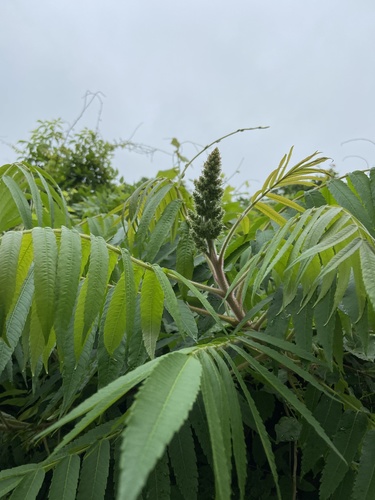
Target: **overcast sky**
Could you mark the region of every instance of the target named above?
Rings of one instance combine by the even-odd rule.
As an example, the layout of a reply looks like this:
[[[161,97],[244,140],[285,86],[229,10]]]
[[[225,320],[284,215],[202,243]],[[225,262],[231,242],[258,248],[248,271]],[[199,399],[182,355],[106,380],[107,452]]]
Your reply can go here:
[[[204,146],[227,133],[243,127],[271,126],[268,130],[246,131],[219,144],[227,177],[240,170],[230,181],[237,186],[247,179],[255,190],[291,146],[295,145],[294,162],[318,150],[332,158],[340,173],[366,167],[365,160],[344,157],[354,155],[363,156],[372,167],[375,163],[375,145],[368,141],[356,141],[341,145],[343,141],[358,138],[375,140],[375,0],[369,0],[105,0],[0,0],[0,97],[1,101],[0,140],[11,143],[26,138],[38,119],[62,118],[70,124],[80,114],[85,91],[104,93],[100,130],[105,139],[128,139],[136,129],[133,141],[171,151],[169,143],[172,137]],[[116,158],[116,166],[129,183],[143,176],[153,177],[157,170],[171,167],[171,158],[161,153],[155,154],[152,160],[142,155],[121,153]],[[77,126],[95,128],[100,103],[94,103]],[[15,155],[9,147],[0,143],[0,164],[15,161]],[[184,154],[192,158],[196,149],[188,142],[184,147]],[[188,178],[198,174],[203,158],[189,171]]]

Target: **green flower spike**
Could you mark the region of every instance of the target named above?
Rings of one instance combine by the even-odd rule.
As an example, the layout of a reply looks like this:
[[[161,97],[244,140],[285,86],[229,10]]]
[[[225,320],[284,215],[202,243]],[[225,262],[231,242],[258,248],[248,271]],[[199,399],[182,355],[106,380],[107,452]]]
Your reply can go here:
[[[194,181],[195,188],[193,195],[195,206],[195,212],[189,210],[190,228],[192,237],[198,249],[207,254],[209,251],[209,242],[216,239],[220,234],[224,226],[222,220],[224,212],[222,208],[222,198],[223,192],[221,174],[221,158],[218,148],[215,148],[209,156],[203,167],[203,171],[198,180]]]

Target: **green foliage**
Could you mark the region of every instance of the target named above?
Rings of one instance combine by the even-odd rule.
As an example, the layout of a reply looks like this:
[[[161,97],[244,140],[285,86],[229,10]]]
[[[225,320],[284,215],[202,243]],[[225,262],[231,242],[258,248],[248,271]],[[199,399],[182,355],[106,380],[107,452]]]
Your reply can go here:
[[[95,214],[81,220],[71,216],[60,188],[47,171],[59,175],[47,161],[45,170],[31,162],[5,166],[0,168],[0,390],[0,496],[15,498],[113,498],[124,499],[155,498],[216,499],[275,498],[372,498],[374,489],[374,361],[375,282],[369,270],[375,266],[375,173],[352,172],[346,180],[323,180],[322,159],[312,155],[290,168],[291,151],[244,207],[221,185],[219,152],[214,149],[192,196],[181,182],[185,171],[172,170],[140,183],[114,209],[109,199],[109,213]],[[280,189],[297,185],[312,187],[318,187],[295,200],[282,195]],[[40,131],[50,148],[57,148],[58,122]],[[31,150],[36,158],[47,158],[46,150]]]
[[[62,190],[68,190],[76,187],[84,190],[86,187],[88,192],[102,186],[110,186],[118,174],[112,167],[111,163],[116,146],[100,138],[99,134],[87,128],[78,133],[70,134],[70,130],[65,131],[63,121],[59,119],[51,121],[39,121],[38,127],[32,131],[29,140],[20,142],[20,160],[25,161],[30,165],[42,168],[54,178]]]

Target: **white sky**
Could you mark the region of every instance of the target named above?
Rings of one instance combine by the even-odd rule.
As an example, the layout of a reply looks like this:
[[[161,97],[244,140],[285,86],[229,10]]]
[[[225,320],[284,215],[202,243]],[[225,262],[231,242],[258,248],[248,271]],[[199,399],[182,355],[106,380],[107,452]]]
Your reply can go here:
[[[70,124],[80,114],[86,90],[101,91],[105,96],[100,130],[105,139],[128,139],[140,123],[133,141],[172,151],[169,142],[172,137],[204,145],[238,128],[270,125],[270,129],[239,134],[220,144],[224,171],[229,177],[240,165],[240,172],[230,180],[235,185],[251,179],[251,189],[256,189],[291,146],[295,145],[295,162],[318,150],[333,158],[340,173],[366,167],[364,160],[354,158],[343,160],[346,155],[360,155],[374,166],[375,145],[365,140],[341,145],[343,141],[356,138],[375,140],[375,0],[156,0],[0,0],[0,140],[13,143],[26,138],[38,119],[62,118]],[[143,155],[120,153],[114,164],[129,183],[143,176],[153,177],[157,170],[171,167],[171,158],[160,153],[151,160]],[[99,105],[93,104],[79,125],[95,128]],[[16,160],[9,147],[0,144],[0,164]],[[194,146],[186,143],[183,153],[190,158],[196,153]],[[196,176],[206,155],[188,173],[187,178]]]

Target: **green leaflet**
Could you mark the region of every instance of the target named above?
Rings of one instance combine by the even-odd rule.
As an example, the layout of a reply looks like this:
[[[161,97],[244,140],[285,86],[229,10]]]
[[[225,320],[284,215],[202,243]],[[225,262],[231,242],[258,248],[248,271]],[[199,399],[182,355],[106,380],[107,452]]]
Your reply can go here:
[[[232,377],[226,364],[214,348],[210,348],[210,353],[217,363],[224,386],[226,398],[226,405],[229,410],[229,415],[231,431],[231,438],[233,450],[234,462],[236,466],[238,487],[239,487],[241,500],[245,498],[245,489],[247,473],[247,463],[245,439],[241,410],[236,389]]]
[[[146,270],[143,279],[141,291],[141,299],[140,303],[141,311],[141,322],[144,344],[147,352],[152,359],[154,357],[155,353],[156,342],[160,332],[162,315],[163,315],[164,305],[164,291],[154,271]]]
[[[233,360],[224,349],[219,349],[222,353],[231,367],[238,381],[243,392],[255,423],[256,428],[262,443],[263,447],[275,484],[279,500],[281,499],[281,494],[278,482],[278,477],[275,460],[270,440],[266,428],[253,399],[247,388],[245,383]],[[242,351],[240,348],[238,352]]]
[[[34,270],[35,300],[36,310],[41,328],[46,344],[51,330],[54,323],[55,307],[55,287],[57,263],[57,245],[55,235],[51,228],[41,228],[37,227],[32,230],[32,234],[34,254]]]
[[[64,414],[70,407],[73,403],[78,393],[82,391],[86,384],[89,380],[87,376],[93,363],[92,354],[93,347],[96,336],[97,322],[96,319],[86,338],[86,342],[80,351],[79,357],[77,359],[74,352],[72,324],[66,332],[66,336],[63,347],[64,353],[64,360],[62,376],[63,380],[63,403],[60,412],[60,416]]]
[[[146,485],[144,489],[144,493],[145,497],[155,500],[165,500],[171,498],[171,483],[169,466],[168,461],[168,456],[166,451],[158,461],[155,467],[151,472],[148,478]]]
[[[19,164],[19,168],[22,172],[26,179],[28,183],[32,197],[33,205],[34,205],[37,218],[37,226],[49,225],[53,228],[53,224],[43,224],[43,208],[39,190],[36,184],[34,177],[31,173],[29,169],[23,167],[22,164]]]
[[[82,340],[84,340],[86,333],[91,326],[100,309],[104,296],[108,279],[109,279],[109,258],[107,246],[103,238],[91,236],[91,249],[89,266],[87,278],[88,284],[88,290],[85,298],[84,315],[84,327],[82,335]]]
[[[18,262],[22,239],[21,233],[12,231],[11,232],[5,233],[1,239],[0,254],[0,336],[5,337],[6,332],[4,330],[5,319],[8,313],[13,300],[16,287],[16,282]]]
[[[195,246],[193,241],[190,235],[189,226],[185,220],[181,225],[179,235],[176,254],[176,269],[178,273],[188,279],[192,278],[194,267],[194,258]],[[187,288],[185,284],[179,282],[179,287],[182,297],[186,300],[187,292]]]
[[[31,210],[26,198],[24,194],[17,183],[13,178],[3,175],[2,180],[9,190],[16,205],[23,222],[25,229],[30,229],[33,227]]]
[[[182,200],[176,199],[170,202],[165,209],[162,215],[156,224],[154,229],[151,234],[149,241],[148,241],[145,259],[150,262],[153,262],[162,245],[169,236],[170,238],[170,233],[182,204]]]
[[[293,321],[295,342],[298,347],[307,352],[311,352],[312,350],[313,329],[312,325],[313,317],[313,313],[312,300],[305,307],[300,307],[302,298],[302,290],[299,289],[294,300],[290,305]]]
[[[243,336],[258,340],[262,343],[265,343],[281,349],[292,353],[296,355],[297,357],[308,361],[326,366],[325,362],[317,358],[306,350],[300,347],[289,341],[284,340],[270,335],[266,335],[262,332],[253,331],[249,330],[242,333]]]
[[[288,232],[295,220],[290,219],[275,235],[272,239],[269,244],[260,269],[254,281],[253,290],[253,296],[254,296],[260,285],[267,275],[275,265],[283,256],[290,245],[292,245],[294,241],[294,237],[292,236],[288,238],[280,249],[280,246]]]
[[[37,312],[35,296],[34,294],[33,305],[32,303],[31,314],[30,326],[29,345],[30,359],[31,371],[34,376],[36,372],[36,368],[45,348],[46,344],[46,340],[43,334],[42,326],[41,326]]]
[[[29,312],[32,303],[34,292],[34,277],[33,270],[32,267],[22,284],[19,293],[15,295],[16,299],[12,309],[8,315],[6,322],[6,335],[7,343],[2,339],[0,339],[0,372],[1,374],[10,359],[22,334]]]
[[[6,479],[13,477],[21,477],[28,474],[29,473],[35,472],[40,468],[40,464],[33,463],[31,464],[27,464],[19,466],[13,468],[0,471],[0,480],[1,482]]]
[[[322,300],[320,300],[314,309],[315,327],[316,325],[317,335],[319,342],[323,348],[325,357],[330,368],[332,369],[333,353],[333,342],[336,319],[336,313],[332,316],[332,310],[335,294],[335,287],[331,287]]]
[[[320,293],[317,302],[323,297],[330,287],[337,273],[338,275],[337,284],[335,294],[335,299],[332,308],[331,314],[333,314],[334,310],[338,307],[347,289],[351,273],[351,261],[347,262],[350,257],[357,252],[357,251],[363,244],[364,240],[357,238],[351,241],[334,256],[322,269],[312,285],[308,294],[308,298],[312,295],[321,280],[329,275],[328,283]]]
[[[275,210],[268,204],[259,201],[255,204],[255,208],[265,215],[270,219],[278,224],[278,225],[283,226],[285,225],[287,221],[286,220],[280,213]]]
[[[22,476],[12,476],[14,477],[3,478],[5,479],[0,479],[0,498],[6,498],[5,495],[10,492],[21,482],[22,478]]]
[[[196,342],[198,338],[198,328],[197,324],[196,319],[194,315],[186,303],[181,300],[178,300],[178,305],[180,313],[181,319],[184,329],[188,336],[192,338]]]
[[[229,456],[228,444],[230,443],[230,431],[228,427],[229,422],[221,412],[223,405],[226,401],[223,392],[223,388],[217,373],[217,370],[209,356],[203,349],[197,353],[202,364],[202,394],[206,413],[210,436],[213,460],[213,468],[215,479],[215,498],[219,500],[230,500],[231,494],[231,464]]]
[[[375,430],[373,429],[366,433],[363,442],[357,477],[356,478],[353,491],[353,500],[373,500],[375,489]]]
[[[125,277],[123,273],[115,287],[109,303],[108,310],[106,313],[103,334],[105,348],[111,356],[120,344],[125,333],[126,327],[126,303],[125,299],[126,295],[125,286]]]
[[[107,247],[105,241],[100,237],[91,236],[91,248],[88,272],[80,291],[77,304],[74,322],[74,347],[76,360],[78,359],[87,337],[87,335],[94,321],[100,312],[104,298],[109,272],[109,256]]]
[[[315,430],[318,435],[326,442],[333,452],[337,455],[339,459],[346,463],[345,459],[340,452],[334,445],[328,437],[319,423],[304,404],[300,402],[296,395],[285,386],[280,381],[274,374],[270,372],[254,358],[242,349],[231,343],[231,347],[240,354],[259,375],[261,375],[265,382],[267,384],[274,388],[280,396],[284,398],[290,405],[296,409]]]
[[[340,205],[345,208],[351,213],[368,229],[370,233],[374,236],[374,228],[373,223],[370,218],[366,210],[358,198],[349,187],[343,181],[338,179],[335,179],[328,183],[328,188],[331,193]]]
[[[249,339],[243,338],[243,342],[247,345],[265,354],[276,361],[278,361],[280,365],[283,365],[293,372],[297,374],[302,378],[308,382],[317,389],[323,392],[327,395],[330,395],[330,393],[324,389],[324,388],[308,371],[303,369],[296,363],[288,357],[267,346],[254,342]]]
[[[72,316],[78,290],[82,255],[81,239],[78,232],[70,230],[62,226],[57,266],[56,287],[56,310],[54,327],[56,332],[58,347],[62,344]],[[59,349],[59,353],[63,362],[64,357],[63,350]]]
[[[219,317],[216,312],[212,306],[203,294],[188,280],[183,276],[176,271],[170,271],[168,275],[175,275],[178,280],[182,281],[187,287],[195,297],[197,297],[203,306],[211,315],[217,324],[222,328],[222,323]]]
[[[38,494],[44,480],[45,474],[42,468],[39,468],[34,471],[26,474],[24,476],[13,492],[10,498],[12,500],[35,500]]]
[[[37,435],[36,439],[42,438],[71,421],[85,414],[88,414],[81,419],[73,429],[67,434],[56,448],[54,454],[75,438],[79,434],[98,417],[104,413],[107,409],[131,389],[145,379],[152,371],[159,362],[161,358],[157,358],[136,368],[132,371],[112,382],[84,401],[65,416],[61,418],[48,428]]]
[[[168,453],[178,487],[185,500],[197,500],[198,486],[198,476],[197,461],[193,436],[191,427],[189,423],[185,422],[177,433],[175,434],[168,447]]]
[[[72,454],[73,455],[68,455],[62,460],[58,464],[54,470],[48,500],[75,500],[80,469],[80,459],[78,455]]]
[[[350,173],[349,172],[347,179],[348,185],[355,193],[368,214],[369,218],[372,222],[375,220],[375,208],[374,204],[375,198],[373,195],[371,188],[371,182],[369,178],[364,171],[355,171]]]
[[[360,260],[362,272],[362,277],[365,287],[367,293],[372,305],[375,309],[375,276],[374,272],[368,272],[375,269],[375,255],[373,247],[367,242],[364,242],[360,249]]]
[[[348,225],[339,231],[330,236],[322,239],[321,242],[310,248],[302,253],[292,264],[296,264],[296,263],[314,256],[318,253],[330,249],[336,245],[345,241],[357,233],[358,235],[358,227],[354,225]]]
[[[4,174],[4,169],[6,173],[10,166],[4,166],[0,168],[0,232],[6,231],[15,227],[22,223],[22,219],[19,215],[17,207],[11,193],[8,188],[4,183],[2,179]]]
[[[302,442],[302,451],[301,474],[304,475],[312,469],[320,457],[324,455],[327,449],[327,446],[325,442],[317,437],[315,432],[311,426],[304,422],[304,431]],[[342,404],[335,400],[324,395],[323,395],[317,405],[313,410],[314,417],[318,420],[329,437],[332,438],[337,429],[342,409]]]
[[[32,237],[31,233],[22,233],[22,241],[19,256],[17,268],[17,272],[16,287],[14,293],[14,299],[13,303],[17,300],[18,296],[23,285],[25,279],[29,272],[30,268],[33,264],[33,252]]]
[[[156,276],[163,290],[164,294],[164,303],[166,308],[174,320],[178,329],[180,336],[184,337],[185,332],[185,328],[181,318],[180,310],[177,299],[170,282],[163,270],[156,264],[152,266]]]
[[[209,430],[207,420],[207,415],[205,411],[202,394],[201,391],[197,398],[189,415],[189,421],[191,424],[195,434],[206,458],[212,470],[213,461],[212,454],[212,447],[211,447]]]
[[[143,385],[138,392],[136,400],[131,408],[124,433],[121,449],[121,467],[118,496],[130,500],[136,500],[151,471],[174,435],[180,428],[186,419],[199,391],[202,368],[200,364],[194,357],[175,352],[163,357],[154,369],[151,375]]]
[[[79,486],[78,489],[77,500],[104,500],[109,470],[110,450],[110,444],[108,440],[101,440],[86,451],[82,464]]]
[[[135,242],[142,246],[144,242],[149,227],[151,223],[155,217],[155,213],[158,207],[164,199],[169,191],[171,190],[173,185],[168,183],[160,188],[157,185],[158,191],[147,199],[139,224],[135,237]]]
[[[367,416],[362,413],[350,411],[346,411],[343,415],[339,424],[339,429],[333,439],[333,443],[345,459],[346,463],[339,459],[332,449],[329,452],[324,469],[322,474],[320,492],[320,498],[324,500],[328,499],[336,489],[339,484],[342,480],[352,461],[357,453],[358,447],[366,431],[367,423]]]
[[[124,368],[126,358],[125,343],[125,339],[123,338],[119,345],[112,354],[109,354],[104,344],[104,325],[107,318],[108,308],[113,295],[114,290],[113,288],[108,291],[100,322],[98,344],[97,350],[98,370],[98,388],[100,389],[120,376]]]
[[[131,259],[130,253],[126,250],[122,249],[122,260],[124,268],[125,282],[125,296],[126,318],[126,334],[128,341],[133,333],[135,320],[136,302],[137,290],[139,286],[138,278],[137,273],[134,272],[133,265]],[[141,268],[140,270],[142,273],[143,271]],[[139,276],[139,281],[141,278]]]

